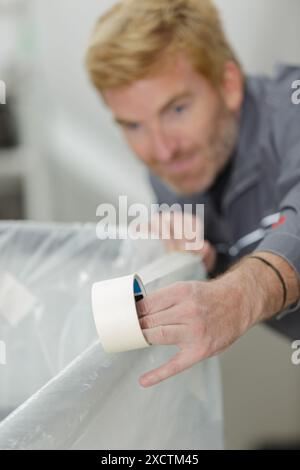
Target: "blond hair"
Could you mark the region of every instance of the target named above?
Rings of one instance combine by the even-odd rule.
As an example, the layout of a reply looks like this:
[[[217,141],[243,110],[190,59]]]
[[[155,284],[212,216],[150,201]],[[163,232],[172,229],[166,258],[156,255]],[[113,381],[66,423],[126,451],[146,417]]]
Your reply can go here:
[[[221,84],[223,76],[224,66],[227,61],[232,61],[240,66],[234,52],[227,41],[218,12],[210,0],[123,0],[118,3],[99,19],[93,32],[86,56],[86,65],[91,79],[96,88],[101,92],[109,88],[129,85],[135,81],[155,74],[167,61],[172,59],[176,53],[185,52],[196,70],[207,78],[216,88]]]

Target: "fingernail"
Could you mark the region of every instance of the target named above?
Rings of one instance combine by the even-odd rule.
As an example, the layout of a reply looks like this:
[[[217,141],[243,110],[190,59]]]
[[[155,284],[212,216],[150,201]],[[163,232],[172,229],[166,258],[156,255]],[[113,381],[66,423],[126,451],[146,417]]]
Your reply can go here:
[[[143,387],[148,387],[150,384],[150,380],[147,378],[141,378],[140,381],[140,385]]]

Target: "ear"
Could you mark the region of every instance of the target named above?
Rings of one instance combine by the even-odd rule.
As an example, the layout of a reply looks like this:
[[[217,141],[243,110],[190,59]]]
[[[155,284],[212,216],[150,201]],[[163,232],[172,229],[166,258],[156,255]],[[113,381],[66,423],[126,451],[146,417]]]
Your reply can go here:
[[[242,72],[238,65],[231,61],[225,64],[224,71],[222,86],[221,86],[223,97],[228,109],[233,112],[239,112],[242,105],[244,96],[244,77]]]

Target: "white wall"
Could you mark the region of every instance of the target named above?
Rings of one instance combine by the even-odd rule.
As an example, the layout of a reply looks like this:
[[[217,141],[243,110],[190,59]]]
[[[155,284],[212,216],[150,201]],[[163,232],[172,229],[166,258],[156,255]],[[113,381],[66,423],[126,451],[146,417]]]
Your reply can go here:
[[[252,73],[271,72],[275,63],[281,62],[300,63],[300,34],[299,30],[300,10],[300,2],[296,0],[215,0],[215,3],[219,8],[224,19],[226,29],[228,33],[229,37],[244,65],[246,70]]]
[[[42,104],[39,108],[46,109],[46,113],[41,115],[48,128],[46,148],[42,151],[42,156],[46,157],[48,167],[47,172],[53,176],[59,173],[62,184],[58,184],[52,198],[53,213],[46,215],[56,220],[70,220],[95,221],[96,206],[103,202],[116,203],[118,194],[127,194],[130,202],[139,201],[149,203],[152,195],[146,183],[145,170],[128,149],[122,138],[120,131],[112,123],[111,115],[104,106],[90,83],[84,67],[84,57],[90,34],[97,17],[114,2],[102,0],[62,0],[32,0],[36,31],[36,44],[38,56],[37,72],[39,79],[36,83],[38,98]]]

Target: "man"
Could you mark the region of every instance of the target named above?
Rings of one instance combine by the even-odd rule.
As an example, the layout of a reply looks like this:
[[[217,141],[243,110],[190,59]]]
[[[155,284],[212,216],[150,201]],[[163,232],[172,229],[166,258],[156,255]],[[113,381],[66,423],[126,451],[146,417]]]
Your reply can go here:
[[[141,377],[140,384],[145,387],[151,386],[190,367],[198,361],[221,352],[258,322],[272,320],[275,324],[280,313],[294,326],[288,333],[296,339],[300,334],[300,106],[296,106],[291,98],[292,83],[300,77],[300,68],[285,67],[276,79],[245,77],[238,61],[224,34],[217,11],[209,0],[123,0],[98,21],[87,54],[87,65],[92,81],[109,107],[134,153],[149,167],[153,187],[160,203],[205,203],[205,232],[206,242],[203,255],[208,269],[214,277],[210,282],[179,283],[148,296],[139,307],[140,323],[149,344],[176,345],[181,349],[169,362]]]

